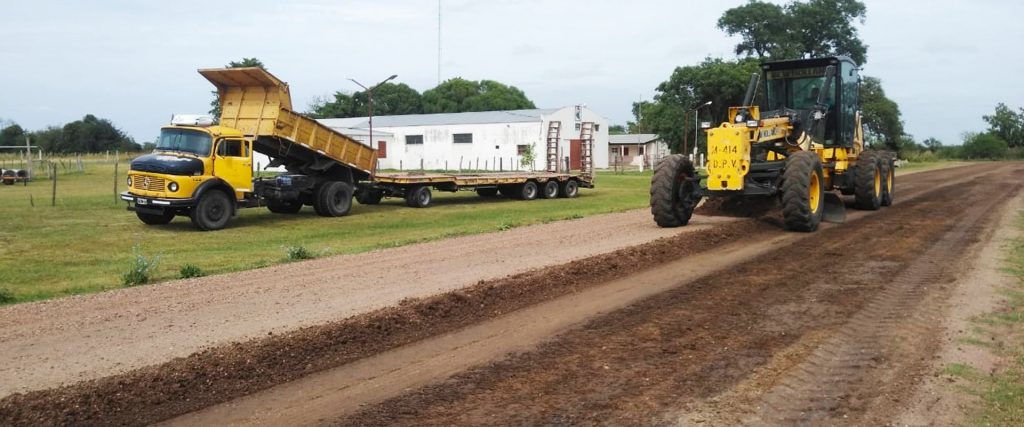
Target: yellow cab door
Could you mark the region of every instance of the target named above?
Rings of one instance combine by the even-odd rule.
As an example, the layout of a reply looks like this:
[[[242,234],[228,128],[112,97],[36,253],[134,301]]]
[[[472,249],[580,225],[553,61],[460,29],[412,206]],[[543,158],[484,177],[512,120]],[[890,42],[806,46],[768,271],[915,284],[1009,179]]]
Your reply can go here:
[[[218,141],[215,152],[214,165],[214,174],[228,183],[235,190],[237,199],[242,199],[244,194],[252,191],[252,167],[253,163],[250,142],[239,138],[223,138]]]

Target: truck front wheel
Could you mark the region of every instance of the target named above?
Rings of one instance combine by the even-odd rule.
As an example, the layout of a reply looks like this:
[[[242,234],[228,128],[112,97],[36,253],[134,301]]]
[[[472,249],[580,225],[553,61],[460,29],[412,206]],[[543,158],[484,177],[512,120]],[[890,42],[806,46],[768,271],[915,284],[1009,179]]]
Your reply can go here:
[[[161,225],[168,224],[175,216],[174,212],[169,210],[163,210],[161,214],[147,213],[136,211],[137,217],[144,223],[148,225]]]
[[[335,217],[347,215],[351,209],[353,194],[353,190],[352,186],[345,182],[337,181],[332,181],[323,184],[316,193],[314,208],[317,213],[322,216]]]
[[[228,223],[232,214],[232,210],[231,201],[225,192],[218,190],[210,190],[203,194],[196,205],[191,209],[190,216],[193,224],[202,231],[209,231],[218,230],[224,228]]]

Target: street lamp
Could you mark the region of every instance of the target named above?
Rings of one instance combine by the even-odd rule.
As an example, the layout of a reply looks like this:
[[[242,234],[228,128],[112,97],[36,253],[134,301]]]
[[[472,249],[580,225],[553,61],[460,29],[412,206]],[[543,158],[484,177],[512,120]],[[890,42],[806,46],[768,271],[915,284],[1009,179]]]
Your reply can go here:
[[[713,101],[708,101],[700,105],[699,105],[693,109],[694,114],[695,136],[694,146],[696,147],[698,143],[699,128],[699,109],[712,105]],[[684,154],[688,150],[688,146],[684,148]]]
[[[373,90],[385,83],[396,78],[397,78],[397,73],[369,88],[352,78],[347,79],[351,81],[364,89],[368,94],[369,134],[369,144],[371,148],[376,148],[373,139],[373,126],[372,122],[373,118]]]

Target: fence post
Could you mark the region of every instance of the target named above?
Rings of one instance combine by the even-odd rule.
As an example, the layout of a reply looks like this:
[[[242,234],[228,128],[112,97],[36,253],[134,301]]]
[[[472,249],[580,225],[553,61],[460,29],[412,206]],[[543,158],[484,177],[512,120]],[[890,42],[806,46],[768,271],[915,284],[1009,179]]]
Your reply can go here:
[[[462,172],[463,156],[460,155],[459,163],[459,167],[458,170],[460,174]]]
[[[57,176],[56,165],[51,162],[51,166],[52,166],[54,170],[53,174],[52,187],[51,202],[51,206],[54,207],[55,205],[56,192],[57,182]]]
[[[114,205],[116,206],[118,202],[119,198],[118,191],[118,176],[119,162],[115,157],[114,170],[113,192],[114,196]]]

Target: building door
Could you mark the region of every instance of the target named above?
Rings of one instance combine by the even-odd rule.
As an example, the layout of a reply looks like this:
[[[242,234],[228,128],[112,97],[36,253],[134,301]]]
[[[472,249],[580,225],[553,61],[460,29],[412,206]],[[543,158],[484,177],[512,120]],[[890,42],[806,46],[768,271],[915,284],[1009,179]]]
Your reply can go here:
[[[571,139],[570,142],[570,147],[569,160],[571,170],[581,170],[581,157],[582,147],[583,141],[579,139]]]

